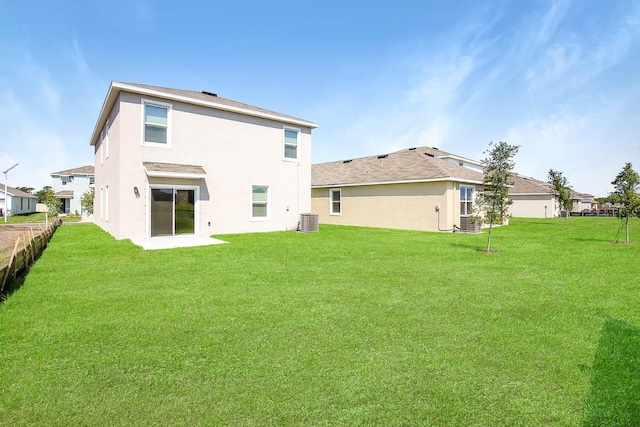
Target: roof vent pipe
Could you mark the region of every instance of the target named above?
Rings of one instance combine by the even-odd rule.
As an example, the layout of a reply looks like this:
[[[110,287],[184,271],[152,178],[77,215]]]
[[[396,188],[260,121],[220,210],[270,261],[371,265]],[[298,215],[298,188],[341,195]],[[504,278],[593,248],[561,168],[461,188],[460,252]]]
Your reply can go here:
[[[201,93],[207,95],[215,97],[219,96],[218,95],[214,93],[206,91],[202,91]]]

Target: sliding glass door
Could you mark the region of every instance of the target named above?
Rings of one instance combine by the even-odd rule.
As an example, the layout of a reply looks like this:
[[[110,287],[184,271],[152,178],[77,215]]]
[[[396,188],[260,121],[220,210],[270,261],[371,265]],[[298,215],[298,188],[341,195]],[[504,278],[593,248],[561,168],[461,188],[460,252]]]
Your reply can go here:
[[[153,188],[151,191],[150,214],[151,230],[151,237],[183,235],[195,234],[195,189],[161,188]]]

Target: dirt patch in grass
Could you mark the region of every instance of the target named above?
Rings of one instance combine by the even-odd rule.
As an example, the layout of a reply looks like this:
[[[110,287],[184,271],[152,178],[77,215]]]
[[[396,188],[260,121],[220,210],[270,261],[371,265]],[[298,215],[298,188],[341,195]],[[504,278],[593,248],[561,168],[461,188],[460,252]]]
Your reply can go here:
[[[10,258],[17,238],[20,237],[21,241],[20,245],[22,245],[22,239],[30,230],[31,226],[9,225],[0,225],[0,267],[5,267],[8,263]],[[38,236],[43,230],[33,227],[34,236]]]
[[[487,251],[486,249],[476,249],[476,252],[480,253],[489,254],[495,254],[499,252],[496,250],[491,250]]]

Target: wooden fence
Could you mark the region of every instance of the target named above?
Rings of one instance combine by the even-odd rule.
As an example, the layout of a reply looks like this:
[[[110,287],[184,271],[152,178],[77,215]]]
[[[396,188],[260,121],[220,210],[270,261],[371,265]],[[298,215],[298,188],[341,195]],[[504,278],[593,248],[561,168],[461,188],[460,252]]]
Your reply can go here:
[[[6,284],[15,279],[19,273],[26,270],[40,257],[50,240],[58,225],[58,221],[53,221],[48,225],[42,224],[37,226],[19,227],[12,229],[15,239],[11,256],[7,264],[0,266],[0,294],[4,291]]]

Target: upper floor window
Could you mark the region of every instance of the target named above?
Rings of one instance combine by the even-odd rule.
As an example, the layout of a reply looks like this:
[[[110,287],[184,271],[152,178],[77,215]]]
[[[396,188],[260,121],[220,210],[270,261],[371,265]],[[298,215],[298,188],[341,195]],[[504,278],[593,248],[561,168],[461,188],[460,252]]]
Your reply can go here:
[[[331,189],[330,192],[330,214],[333,215],[340,215],[341,213],[341,189]]]
[[[285,128],[284,131],[284,157],[287,159],[291,159],[298,160],[298,139],[299,131],[295,129]]]
[[[62,185],[67,185],[67,184],[70,180],[71,179],[67,176],[62,176],[61,179]]]
[[[103,127],[103,129],[101,133],[101,136],[100,143],[97,149],[99,150],[100,156],[100,164],[103,164],[104,160],[104,153],[105,131],[106,128]]]
[[[163,103],[147,101],[143,100],[143,144],[170,146],[170,127],[171,105]]]
[[[460,216],[471,216],[473,213],[473,196],[474,188],[472,187],[460,186]]]
[[[89,177],[89,183],[90,185],[95,184],[95,176],[91,175]]]

